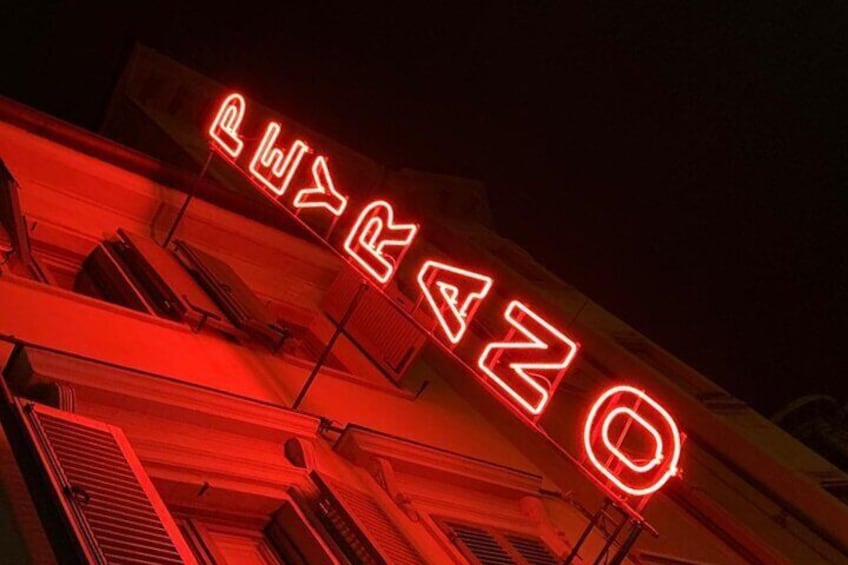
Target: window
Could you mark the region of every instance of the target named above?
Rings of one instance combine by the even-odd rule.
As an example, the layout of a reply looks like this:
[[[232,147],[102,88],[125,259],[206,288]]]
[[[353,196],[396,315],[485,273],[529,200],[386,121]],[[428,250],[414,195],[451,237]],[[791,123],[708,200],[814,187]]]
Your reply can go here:
[[[276,565],[285,563],[291,565],[335,565],[344,561],[343,554],[337,547],[331,545],[329,534],[318,525],[318,519],[309,509],[308,502],[296,487],[290,487],[285,501],[263,525],[266,518],[251,514],[234,517],[225,508],[183,511],[179,516],[179,527],[193,553],[201,565]],[[200,511],[203,515],[194,515]]]
[[[159,442],[160,433],[177,440],[182,423],[199,422],[197,414],[230,414],[229,406],[250,410],[241,398],[231,398],[232,403],[218,404],[223,396],[208,390],[197,390],[201,397],[193,397],[185,385],[167,382],[146,384],[146,390],[155,392],[156,398],[146,396],[144,406],[123,407],[127,382],[153,377],[26,347],[15,353],[0,377],[0,413],[5,431],[16,448],[8,459],[11,465],[20,467],[33,498],[39,502],[38,512],[51,542],[61,563],[163,563],[240,564],[244,563],[331,564],[340,562],[312,524],[303,505],[290,494],[267,494],[271,489],[254,490],[255,482],[249,463],[232,473],[233,480],[214,481],[212,497],[198,494],[197,472],[206,465],[179,470],[187,461],[178,446],[182,440]],[[11,401],[7,386],[30,397],[46,386],[66,386],[72,390],[86,390],[85,408],[110,415],[119,411],[126,422],[145,423],[149,417],[160,423],[152,433],[138,432],[140,450],[149,445],[145,440],[173,446],[153,457],[155,464],[167,460],[165,478],[160,466],[157,485],[164,485],[161,499],[120,428],[21,398]],[[231,438],[227,419],[208,426],[210,440],[219,429]],[[184,551],[175,559],[168,547],[182,544],[193,559],[184,559]],[[57,404],[72,407],[57,394],[41,394]],[[0,432],[0,475],[4,478],[2,444],[4,434]],[[296,426],[315,424],[313,418],[304,416]],[[139,554],[136,560],[124,558],[123,549]],[[231,410],[238,413],[232,422],[247,422],[240,410]],[[214,461],[215,477],[227,475]],[[252,436],[256,431],[251,424],[241,437]],[[159,419],[163,416],[175,425],[173,431]],[[26,538],[26,548],[37,547],[30,538]],[[23,507],[17,497],[13,502],[16,511]],[[308,484],[306,476],[296,472],[299,481]],[[89,555],[105,555],[100,559],[89,559]],[[269,505],[277,497],[277,510]],[[2,494],[0,490],[0,519],[2,515]],[[38,563],[50,563],[45,559],[32,559]],[[87,396],[93,386],[99,391]],[[265,414],[266,407],[255,404]],[[63,381],[65,373],[72,381]]]
[[[311,476],[319,491],[316,513],[319,518],[347,559],[354,563],[373,564],[390,563],[394,565],[412,565],[424,563],[418,553],[390,518],[370,495],[351,485],[345,484],[313,472]]]
[[[84,261],[74,283],[74,290],[141,312],[179,322],[184,322],[196,329],[208,327],[237,338],[249,336],[265,344],[275,351],[282,346],[290,332],[270,311],[231,267],[221,260],[183,241],[176,241],[174,252],[164,249],[150,238],[129,233],[119,228],[116,236],[97,245]]]
[[[413,538],[429,561],[486,564],[517,563],[523,565],[544,565],[560,562],[571,548],[559,524],[552,520],[554,508],[559,516],[573,512],[562,500],[536,494],[543,488],[544,476],[528,469],[515,468],[411,440],[350,424],[335,443],[334,451],[350,461],[380,490],[396,525],[427,535]]]
[[[488,526],[449,519],[435,520],[468,561],[475,565],[502,565],[509,564],[532,565],[557,565],[559,560],[543,541],[538,537],[526,534],[508,531]]]
[[[179,528],[200,565],[277,565],[285,563],[291,565],[336,565],[346,560],[342,551],[333,544],[328,533],[319,526],[318,519],[309,509],[308,502],[296,487],[289,487],[287,498],[269,519],[252,514],[235,517],[224,508],[199,510],[182,510],[178,516]]]
[[[154,303],[148,299],[138,285],[134,284],[118,252],[119,246],[113,242],[108,241],[97,245],[85,260],[75,280],[74,290],[90,296],[96,297],[137,311],[154,314],[156,310]]]
[[[274,514],[264,531],[267,537],[287,563],[299,565],[334,565],[342,561],[340,549],[334,547],[327,532],[321,525],[316,515],[311,511],[308,501],[296,487],[289,487],[288,498]]]
[[[52,282],[50,273],[38,262],[32,253],[26,217],[22,214],[19,196],[19,185],[1,159],[0,162],[0,263],[13,273],[43,282]]]
[[[282,346],[289,332],[280,322],[274,318],[266,307],[231,267],[223,261],[183,241],[177,240],[175,244],[175,252],[177,257],[212,298],[235,326],[275,350]]]
[[[4,386],[3,425],[34,500],[54,551],[62,563],[150,562],[161,563],[196,563],[176,525],[121,430],[115,427],[25,400],[10,397]]]
[[[313,511],[316,505],[326,506],[329,502],[322,496],[317,500],[306,498],[297,487],[290,487],[285,501],[264,526],[259,526],[255,516],[239,518],[210,517],[215,511],[205,511],[203,516],[193,516],[190,512],[178,515],[179,528],[200,565],[276,565],[284,563],[292,565],[336,565],[340,563],[423,563],[406,559],[404,555],[396,552],[382,553],[365,538],[363,543],[354,541],[353,525],[349,518],[334,517],[332,521],[322,523],[321,510]],[[400,537],[393,543],[406,543]],[[334,499],[332,505],[340,504]]]
[[[97,245],[84,261],[74,284],[74,290],[136,310],[176,321],[184,321],[197,327],[206,324],[224,331],[235,331],[232,325],[227,322],[223,313],[173,255],[149,238],[132,234],[119,229],[116,236]]]
[[[235,526],[213,521],[203,521],[192,519],[186,519],[179,525],[199,563],[206,565],[282,565],[283,561],[263,533],[249,528]]]

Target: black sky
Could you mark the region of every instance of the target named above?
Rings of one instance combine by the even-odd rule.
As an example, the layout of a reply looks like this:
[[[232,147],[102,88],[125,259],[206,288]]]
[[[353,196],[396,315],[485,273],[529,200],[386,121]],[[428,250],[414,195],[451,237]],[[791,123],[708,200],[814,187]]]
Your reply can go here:
[[[507,10],[490,3],[397,8],[279,2],[272,8],[236,3],[226,12],[209,2],[191,7],[151,3],[91,8],[58,4],[6,6],[0,18],[0,93],[87,128],[97,129],[110,93],[134,41],[144,43],[389,164],[481,178],[487,183],[499,231],[520,243],[549,268],[632,325],[767,415],[800,394],[823,392],[848,401],[848,374],[844,367],[848,281],[846,274],[846,102],[848,98],[848,4],[843,2],[751,7],[673,2],[598,8],[561,3],[517,3]]]

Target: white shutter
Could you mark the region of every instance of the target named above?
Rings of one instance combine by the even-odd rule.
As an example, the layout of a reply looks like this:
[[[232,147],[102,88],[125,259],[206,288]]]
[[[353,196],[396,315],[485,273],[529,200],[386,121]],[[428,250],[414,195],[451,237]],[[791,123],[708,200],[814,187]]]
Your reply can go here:
[[[312,472],[312,478],[321,493],[318,503],[319,514],[324,520],[326,526],[335,534],[336,542],[348,550],[350,559],[355,563],[376,564],[387,563],[393,565],[424,565],[423,560],[387,514],[370,495],[354,487]]]
[[[451,520],[442,520],[440,524],[451,540],[460,550],[469,562],[475,565],[557,565],[560,561],[540,538],[530,535],[507,531],[479,524],[472,524]]]
[[[31,467],[23,470],[57,556],[64,563],[197,564],[173,520],[120,428],[21,399],[15,399],[4,407],[4,426],[13,444],[20,465]]]

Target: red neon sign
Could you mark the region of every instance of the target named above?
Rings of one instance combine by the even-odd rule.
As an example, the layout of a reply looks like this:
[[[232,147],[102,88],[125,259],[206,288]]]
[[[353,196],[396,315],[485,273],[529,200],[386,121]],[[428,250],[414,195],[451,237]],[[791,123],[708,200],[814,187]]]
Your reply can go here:
[[[335,216],[340,216],[344,211],[348,202],[348,198],[337,191],[330,175],[326,158],[319,155],[313,162],[312,171],[315,186],[311,188],[302,188],[296,195],[293,202],[294,208],[324,208]]]
[[[577,352],[578,345],[553,326],[520,302],[514,299],[503,313],[511,328],[504,341],[487,344],[478,360],[478,368],[483,372],[526,411],[535,416],[541,414]],[[521,341],[511,340],[517,331],[527,340]]]
[[[243,119],[246,106],[243,96],[237,93],[232,93],[224,99],[208,131],[211,138],[216,142],[217,146],[233,159],[237,158],[243,150],[244,142],[239,138],[238,130]]]
[[[587,456],[595,468],[620,490],[634,496],[645,496],[658,490],[672,477],[679,473],[678,467],[682,446],[681,435],[674,420],[663,407],[643,391],[630,386],[619,385],[611,388],[602,394],[594,404],[585,423],[583,438]],[[643,433],[634,434],[634,427]],[[614,426],[618,433],[611,433]],[[642,441],[633,440],[634,435]]]
[[[432,260],[428,260],[422,266],[417,275],[417,282],[425,298],[436,316],[441,328],[450,342],[456,344],[460,342],[477,309],[490,290],[493,283],[492,278],[475,272]]]
[[[587,456],[597,470],[620,491],[635,496],[642,496],[656,491],[677,473],[682,441],[680,432],[668,412],[644,392],[629,386],[616,386],[604,393],[593,406],[585,423],[584,440]],[[577,352],[578,345],[552,324],[534,312],[521,301],[513,299],[502,314],[510,328],[502,340],[487,343],[477,359],[475,374],[490,381],[493,390],[529,422],[543,413]],[[441,333],[429,335],[445,348],[444,339],[457,346],[465,339],[472,318],[489,295],[494,281],[488,276],[434,260],[426,260],[417,271],[418,287],[437,319]],[[389,283],[416,237],[419,227],[414,224],[395,223],[393,207],[383,199],[369,203],[362,209],[343,242],[343,251],[363,275],[382,285]],[[274,121],[268,123],[244,174],[278,197],[285,194],[305,154],[311,150],[305,141],[295,139],[286,151],[276,145],[282,126]],[[314,186],[302,188],[295,195],[292,205],[295,209],[323,208],[338,219],[348,210],[348,198],[335,188],[326,158],[322,155],[314,159],[311,170]],[[208,132],[214,149],[223,151],[233,166],[245,146],[239,132],[246,108],[245,99],[234,92],[224,99]],[[315,235],[331,246],[328,237]]]
[[[386,284],[395,272],[404,251],[409,247],[418,231],[418,226],[414,224],[400,224],[394,222],[394,210],[388,202],[381,200],[370,202],[362,211],[344,243],[344,248],[354,261],[372,277],[382,284]]]
[[[281,130],[281,124],[271,121],[267,126],[261,141],[256,150],[249,166],[250,174],[265,187],[278,196],[282,196],[286,191],[304,155],[309,149],[308,145],[300,140],[295,140],[285,154],[281,148],[274,146]]]

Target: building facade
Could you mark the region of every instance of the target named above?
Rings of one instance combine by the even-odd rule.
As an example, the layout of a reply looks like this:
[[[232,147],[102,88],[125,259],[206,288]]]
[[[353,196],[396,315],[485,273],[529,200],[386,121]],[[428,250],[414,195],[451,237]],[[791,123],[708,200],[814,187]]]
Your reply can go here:
[[[271,119],[330,159],[335,186],[359,204],[385,198],[420,225],[416,245],[390,266],[394,278],[384,286],[365,284],[356,263],[323,242],[340,240],[350,225],[277,208],[231,161],[210,151],[209,126],[229,89],[150,50],[138,48],[119,82],[99,137],[9,100],[0,100],[0,247],[0,351],[3,439],[0,449],[2,563],[601,563],[839,563],[848,559],[848,475],[537,264],[526,252],[494,231],[480,183],[407,170],[395,171],[246,97],[245,132]],[[439,326],[422,302],[414,267],[433,257],[492,274],[498,305],[519,295],[581,345],[540,415],[529,426],[457,358],[504,334],[503,308],[481,308],[467,328],[469,342],[450,347],[421,330]],[[618,383],[646,391],[671,414],[685,438],[676,475],[650,496],[623,492],[590,463],[582,434],[590,409],[604,390]]]

